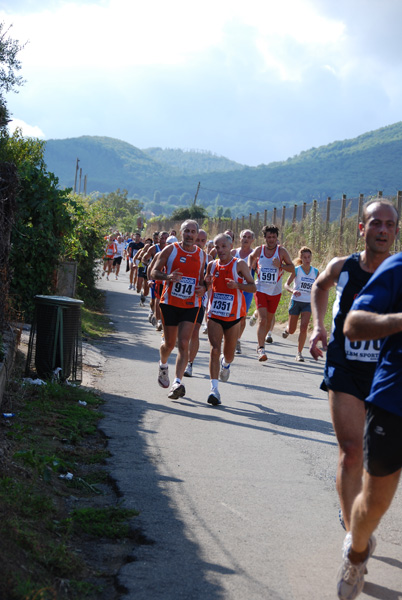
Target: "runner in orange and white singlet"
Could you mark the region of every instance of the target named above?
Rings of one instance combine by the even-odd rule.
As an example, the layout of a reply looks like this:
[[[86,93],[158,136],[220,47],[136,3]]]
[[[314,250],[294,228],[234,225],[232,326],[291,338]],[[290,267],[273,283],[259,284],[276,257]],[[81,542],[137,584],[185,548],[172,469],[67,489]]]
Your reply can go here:
[[[187,364],[189,343],[196,322],[201,308],[201,299],[206,289],[204,281],[204,268],[206,257],[205,253],[195,243],[199,230],[198,222],[191,220],[187,220],[182,225],[180,231],[183,241],[167,245],[157,256],[150,273],[152,279],[165,281],[160,301],[160,308],[163,322],[164,340],[160,347],[160,357],[158,381],[160,386],[166,388],[170,385],[168,373],[168,359],[178,339],[178,351],[176,363],[176,376],[168,395],[172,399],[176,399],[185,395],[185,389],[181,381]]]
[[[206,278],[207,285],[211,287],[211,295],[208,306],[208,335],[211,346],[210,357],[210,365],[211,391],[206,402],[212,405],[222,404],[218,388],[218,378],[225,382],[229,380],[230,365],[234,358],[235,350],[240,330],[240,320],[246,313],[246,302],[243,292],[254,292],[256,288],[253,278],[245,261],[232,256],[231,252],[233,244],[230,235],[224,233],[215,237],[214,244],[218,258],[208,264]],[[223,340],[223,352],[221,355],[222,338]]]

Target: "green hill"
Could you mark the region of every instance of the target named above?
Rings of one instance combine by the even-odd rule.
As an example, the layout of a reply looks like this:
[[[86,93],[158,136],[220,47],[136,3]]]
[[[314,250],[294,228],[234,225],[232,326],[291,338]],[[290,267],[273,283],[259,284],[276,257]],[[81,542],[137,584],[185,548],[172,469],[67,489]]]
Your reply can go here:
[[[212,216],[219,206],[229,209],[232,217],[291,204],[309,203],[314,199],[324,201],[327,197],[338,198],[344,193],[349,197],[357,197],[359,193],[369,195],[381,190],[386,195],[392,195],[402,188],[402,175],[400,161],[402,154],[402,121],[348,140],[337,141],[325,146],[310,149],[284,161],[256,167],[247,167],[208,152],[189,151],[155,148],[141,150],[127,143],[112,138],[87,136],[63,140],[49,140],[46,144],[45,159],[49,169],[57,175],[62,187],[73,187],[76,159],[80,159],[83,175],[88,174],[87,192],[110,192],[119,188],[128,190],[129,195],[141,198],[146,208],[157,214],[169,214],[175,207],[187,204],[193,198],[199,181],[201,185],[197,202],[206,207]]]

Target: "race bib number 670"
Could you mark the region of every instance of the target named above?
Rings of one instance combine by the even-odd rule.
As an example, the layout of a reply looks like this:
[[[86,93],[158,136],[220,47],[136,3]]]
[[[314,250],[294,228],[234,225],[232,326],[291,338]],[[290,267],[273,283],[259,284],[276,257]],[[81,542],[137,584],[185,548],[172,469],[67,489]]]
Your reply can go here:
[[[187,299],[193,296],[194,292],[195,292],[196,280],[195,278],[186,277],[182,277],[181,280],[173,283],[172,288],[171,295],[178,298],[183,299]]]

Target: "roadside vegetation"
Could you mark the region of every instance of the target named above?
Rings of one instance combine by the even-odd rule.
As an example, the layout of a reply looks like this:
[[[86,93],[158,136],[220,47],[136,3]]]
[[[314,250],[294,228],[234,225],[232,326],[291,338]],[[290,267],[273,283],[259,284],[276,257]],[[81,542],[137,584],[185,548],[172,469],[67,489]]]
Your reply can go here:
[[[102,419],[102,400],[95,392],[83,388],[49,382],[44,385],[25,384],[22,377],[26,357],[19,353],[16,367],[3,399],[0,421],[0,555],[2,566],[0,573],[0,597],[9,600],[111,600],[119,598],[122,591],[118,585],[116,575],[121,565],[130,560],[133,546],[142,539],[135,529],[136,511],[126,509],[116,493],[106,465],[108,456],[107,441],[98,426]],[[100,338],[109,330],[106,317],[100,312],[85,310],[86,315],[84,328],[90,340]]]

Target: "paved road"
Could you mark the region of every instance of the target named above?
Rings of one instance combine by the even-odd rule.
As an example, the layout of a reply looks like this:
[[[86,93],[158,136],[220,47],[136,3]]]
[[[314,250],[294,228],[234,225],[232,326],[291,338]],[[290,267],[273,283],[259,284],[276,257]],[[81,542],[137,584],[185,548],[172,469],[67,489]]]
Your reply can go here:
[[[134,548],[134,562],[127,564],[120,573],[120,582],[128,591],[127,600],[180,599],[227,600],[324,600],[336,598],[335,579],[339,564],[344,533],[338,522],[338,504],[334,480],[337,455],[336,442],[330,421],[326,395],[318,390],[323,367],[306,356],[306,363],[295,363],[295,335],[285,340],[275,333],[266,364],[256,361],[256,328],[246,327],[242,355],[235,358],[229,382],[220,384],[223,406],[212,407],[206,403],[209,390],[208,364],[209,348],[207,337],[203,336],[192,379],[184,379],[187,393],[183,399],[171,401],[157,383],[157,367],[160,336],[147,321],[148,310],[139,306],[139,295],[127,289],[128,281],[124,274],[119,280],[101,281],[100,288],[107,290],[107,307],[116,331],[102,343],[101,350],[106,358],[103,377],[96,383],[107,399],[103,427],[110,440],[110,467],[127,506],[142,511],[137,521],[146,542]],[[402,600],[402,522],[401,493],[379,529],[376,556],[371,560],[362,599]],[[169,362],[172,377],[175,352]]]

